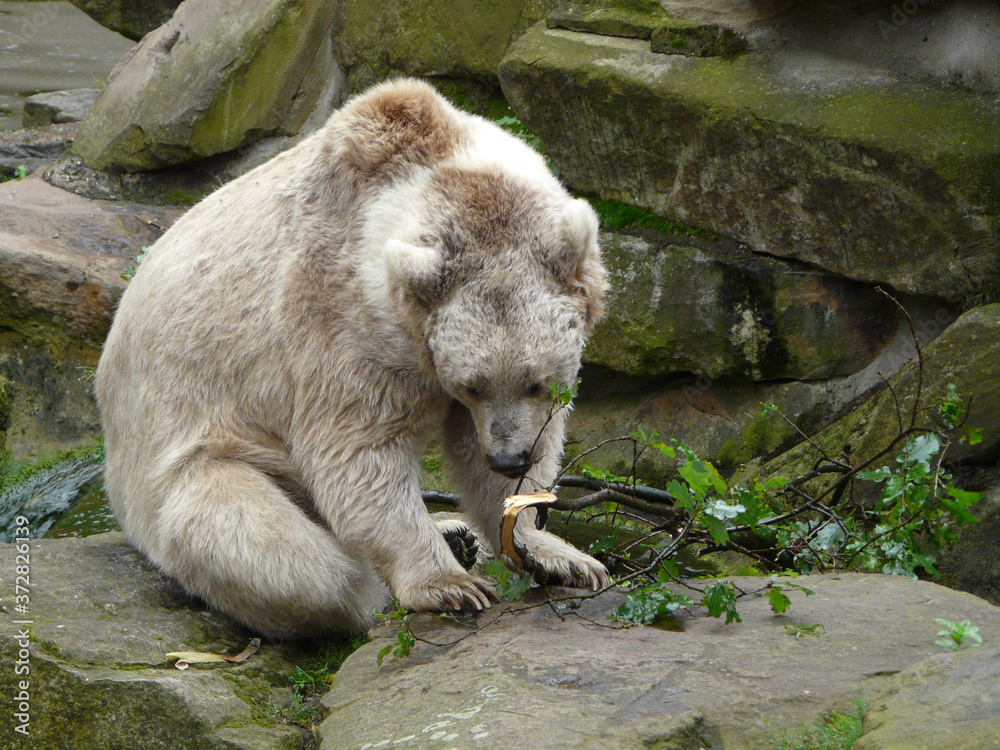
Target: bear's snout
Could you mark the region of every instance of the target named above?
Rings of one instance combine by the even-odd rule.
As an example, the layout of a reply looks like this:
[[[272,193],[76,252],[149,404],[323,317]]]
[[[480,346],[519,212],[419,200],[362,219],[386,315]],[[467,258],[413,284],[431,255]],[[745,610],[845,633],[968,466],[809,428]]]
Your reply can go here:
[[[512,479],[517,479],[524,475],[530,467],[529,455],[529,451],[526,450],[516,454],[496,454],[487,456],[487,462],[490,469],[495,472]]]

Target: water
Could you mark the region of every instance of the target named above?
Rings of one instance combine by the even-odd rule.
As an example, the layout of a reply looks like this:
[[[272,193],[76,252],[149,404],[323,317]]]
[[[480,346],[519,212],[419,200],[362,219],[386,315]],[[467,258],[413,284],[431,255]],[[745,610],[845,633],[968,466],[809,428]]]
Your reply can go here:
[[[21,128],[21,114],[24,98],[37,93],[67,89],[100,87],[117,62],[133,43],[115,32],[102,27],[78,9],[66,2],[15,2],[0,0],[0,130]]]
[[[82,458],[71,458],[36,474],[0,495],[0,543],[13,541],[14,519],[18,516],[27,517],[32,538],[44,536],[84,536],[118,528],[107,505],[103,487],[103,463],[93,455]]]

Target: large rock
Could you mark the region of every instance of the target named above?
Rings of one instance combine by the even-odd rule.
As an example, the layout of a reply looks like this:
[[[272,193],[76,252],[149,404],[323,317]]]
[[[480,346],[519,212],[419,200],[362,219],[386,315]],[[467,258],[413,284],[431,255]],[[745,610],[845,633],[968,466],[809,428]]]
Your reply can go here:
[[[124,57],[79,128],[73,150],[91,168],[110,171],[139,171],[176,164],[235,149],[266,135],[294,135],[302,128],[318,102],[323,102],[323,117],[333,99],[326,87],[339,85],[339,71],[331,55],[329,34],[337,4],[307,0],[236,1],[219,4],[205,0],[188,0],[168,22],[149,34]]]
[[[82,10],[103,26],[111,29],[130,39],[138,41],[146,34],[167,22],[171,17],[181,0],[106,0],[69,0],[74,5]]]
[[[991,646],[940,654],[920,662],[894,677],[889,686],[874,699],[864,722],[864,735],[852,746],[854,750],[913,750],[918,747],[939,750],[969,750],[973,748],[992,749],[1000,747],[1000,656],[1000,644],[994,642]]]
[[[337,18],[333,33],[336,58],[348,77],[350,92],[356,92],[393,74],[472,79],[496,85],[498,65],[508,46],[530,26],[559,4],[559,0],[502,0],[491,2],[469,2],[465,0],[391,0],[374,4],[365,0],[347,0],[332,4],[337,7]]]
[[[824,2],[820,0],[796,0],[792,2],[733,2],[729,0],[659,0],[658,4],[668,13],[686,19],[719,22],[743,34],[754,48],[767,51],[791,47],[812,49],[850,60],[891,70],[911,78],[922,78],[982,93],[1000,92],[1000,47],[996,43],[995,30],[1000,22],[1000,8],[990,0],[969,0],[959,3],[930,3],[925,0],[888,3],[883,0],[855,0],[849,4]]]
[[[799,443],[803,434],[812,434],[842,417],[883,385],[882,377],[894,374],[913,354],[912,340],[899,334],[889,347],[865,369],[851,376],[811,382],[752,382],[710,378],[704,375],[680,377],[652,385],[593,367],[584,367],[580,393],[567,423],[567,459],[608,439],[626,436],[640,428],[656,432],[665,440],[675,439],[691,447],[699,456],[712,461],[727,477],[749,461],[773,457]],[[634,456],[630,442],[611,442],[586,458],[584,462],[623,475],[631,475]],[[674,477],[676,465],[656,451],[648,451],[638,460],[638,475],[642,481],[657,483]],[[765,410],[764,404],[772,404],[781,415]]]
[[[79,539],[30,541],[30,594],[25,612],[16,611],[13,590],[16,550],[13,544],[0,545],[0,561],[9,590],[2,594],[5,626],[0,638],[0,653],[7,668],[0,673],[0,690],[12,700],[19,692],[19,680],[28,681],[30,738],[15,734],[12,710],[5,711],[3,733],[16,747],[46,750],[57,748],[172,750],[287,750],[306,747],[306,734],[300,728],[275,723],[268,713],[273,685],[285,684],[294,666],[286,660],[301,657],[297,649],[268,646],[241,665],[212,665],[177,671],[164,655],[177,650],[237,654],[248,644],[248,636],[227,619],[206,610],[186,596],[177,584],[165,578],[127,544],[120,532]],[[16,675],[14,664],[21,663],[28,671]]]
[[[319,729],[321,750],[404,746],[410,750],[447,747],[487,747],[497,750],[606,748],[766,748],[772,732],[785,728],[794,731],[829,710],[843,709],[861,694],[871,698],[893,675],[940,650],[933,645],[938,617],[973,620],[989,645],[1000,644],[1000,610],[972,596],[906,578],[843,574],[798,579],[817,593],[814,599],[795,595],[792,609],[782,617],[771,614],[766,598],[753,598],[738,605],[744,622],[727,626],[716,620],[698,616],[678,618],[670,628],[615,629],[606,618],[623,599],[617,592],[584,602],[577,610],[559,604],[560,616],[547,606],[503,606],[479,618],[480,629],[431,616],[411,617],[420,640],[409,659],[387,657],[380,670],[375,653],[396,639],[392,627],[382,628],[373,642],[353,654],[344,664],[323,702],[331,712]],[[932,692],[920,694],[943,732],[967,716],[934,709]],[[954,700],[979,701],[980,682],[969,690],[954,683]],[[821,624],[818,635],[795,637],[784,626]],[[767,579],[734,579],[745,591],[760,587]]]
[[[823,379],[855,373],[870,363],[895,336],[901,318],[892,304],[870,288],[799,264],[764,258],[724,245],[675,241],[607,233],[602,235],[602,253],[610,274],[611,289],[606,300],[606,314],[588,343],[584,361],[631,375],[660,376],[686,372],[717,378],[728,377],[752,380]]]
[[[178,209],[120,202],[90,201],[58,189],[34,176],[0,184],[0,342],[0,423],[7,436],[3,447],[20,460],[93,439],[101,431],[90,379],[118,300],[127,282],[121,275],[145,246],[150,246],[181,213]]]
[[[759,252],[798,259],[853,279],[886,283],[908,292],[967,299],[983,292],[992,299],[1000,296],[1000,113],[995,99],[910,80],[884,69],[836,58],[814,50],[786,50],[774,55],[745,55],[734,59],[652,53],[649,41],[551,29],[540,22],[512,45],[500,67],[500,81],[513,108],[539,137],[569,184],[580,190],[623,201],[734,237]]]

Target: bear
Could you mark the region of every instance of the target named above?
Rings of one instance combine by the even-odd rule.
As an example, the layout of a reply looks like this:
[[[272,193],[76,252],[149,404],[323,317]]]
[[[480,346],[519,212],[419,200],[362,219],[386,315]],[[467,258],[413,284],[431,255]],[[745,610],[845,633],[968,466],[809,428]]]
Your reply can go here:
[[[607,281],[599,250],[597,217],[586,200],[571,197],[535,150],[487,120],[459,110],[423,81],[403,79],[383,83],[350,99],[313,135],[207,196],[176,222],[150,249],[121,298],[96,371],[96,393],[105,431],[106,483],[110,505],[130,543],[193,595],[266,637],[295,637],[363,629],[393,593],[408,611],[483,610],[498,600],[491,584],[468,571],[469,526],[454,520],[435,522],[421,500],[421,459],[429,439],[439,434],[465,518],[498,554],[503,501],[518,487],[548,487],[562,457],[566,409],[553,412],[549,386],[575,382],[586,338],[599,317]],[[610,582],[604,565],[536,525],[533,510],[519,518],[515,537],[551,583],[597,589]]]

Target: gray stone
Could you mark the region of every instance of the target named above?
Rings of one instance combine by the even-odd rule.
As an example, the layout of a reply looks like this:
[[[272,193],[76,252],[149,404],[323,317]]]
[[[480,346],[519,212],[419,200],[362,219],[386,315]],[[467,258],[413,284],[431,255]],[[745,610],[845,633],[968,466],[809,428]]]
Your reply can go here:
[[[961,3],[905,2],[888,3],[883,0],[855,0],[850,3],[831,3],[814,0],[782,3],[764,2],[733,2],[729,0],[662,0],[660,4],[664,11],[675,17],[724,24],[747,37],[754,49],[770,53],[791,48],[809,49],[896,72],[907,77],[930,80],[979,93],[1000,92],[1000,47],[996,43],[996,29],[1000,21],[1000,8],[989,0],[967,0]]]
[[[25,128],[45,126],[52,124],[79,122],[89,110],[98,95],[99,89],[87,88],[43,93],[30,96],[25,100],[22,119]]]
[[[500,67],[501,85],[514,110],[536,134],[568,183],[577,189],[640,206],[660,215],[724,233],[765,254],[798,259],[855,280],[884,283],[911,293],[963,298],[1000,297],[1000,112],[996,100],[910,80],[886,70],[808,50],[791,50],[776,56],[746,55],[732,59],[653,54],[646,41],[572,32],[537,24],[511,46]]]
[[[30,128],[13,131],[0,131],[0,181],[16,178],[20,170],[30,173],[53,162],[71,146],[76,130],[76,123],[67,123],[41,128]]]
[[[70,0],[72,4],[81,9],[100,24],[117,32],[130,39],[138,41],[146,34],[165,23],[170,19],[181,0]]]
[[[337,76],[329,39],[336,3],[310,3],[303,0],[273,0],[263,3],[241,0],[219,4],[204,0],[188,0],[167,24],[150,33],[124,57],[79,128],[73,150],[91,169],[132,172],[173,165],[236,149],[267,135],[296,135],[322,98],[328,81]]]
[[[463,0],[390,0],[373,4],[367,0],[347,0],[336,4],[337,14],[333,32],[336,59],[347,74],[349,92],[355,93],[394,74],[470,79],[496,85],[498,64],[509,45],[533,23],[543,18],[546,12],[560,4],[560,0],[500,0],[486,3]]]
[[[823,379],[851,374],[867,366],[895,336],[901,317],[893,304],[870,288],[801,264],[765,258],[726,245],[621,234],[603,233],[602,253],[609,271],[611,287],[606,300],[606,315],[597,327],[587,347],[585,361],[631,375],[658,376],[688,372],[715,378],[728,377],[752,380]]]
[[[285,659],[296,655],[295,649],[266,646],[242,665],[196,665],[181,672],[168,663],[166,652],[192,650],[235,655],[248,643],[247,635],[225,618],[203,609],[126,544],[123,534],[113,533],[83,539],[31,540],[28,612],[17,614],[13,597],[13,574],[17,550],[13,544],[0,544],[0,562],[11,585],[2,600],[5,620],[30,620],[30,624],[10,624],[0,636],[0,654],[8,667],[21,659],[30,671],[18,676],[12,667],[0,673],[0,688],[4,695],[16,696],[20,678],[29,681],[30,738],[18,740],[17,747],[45,750],[56,748],[184,750],[288,750],[305,747],[305,733],[294,727],[276,724],[267,714],[271,680],[281,684],[294,667]],[[30,639],[19,638],[18,629],[29,630]],[[12,719],[8,711],[4,721],[9,727]]]
[[[935,653],[936,616],[973,620],[989,644],[999,644],[1000,610],[972,596],[908,578],[844,574],[800,578],[797,582],[815,591],[814,599],[793,594],[793,606],[784,616],[771,614],[766,598],[750,598],[738,605],[744,622],[727,626],[703,616],[680,616],[667,628],[616,629],[606,618],[624,598],[616,592],[583,603],[576,610],[560,603],[561,618],[547,606],[504,605],[480,617],[475,625],[421,615],[410,618],[419,640],[408,660],[387,656],[380,670],[375,653],[396,639],[392,626],[374,630],[375,640],[348,658],[323,702],[331,713],[319,728],[321,750],[404,746],[409,749],[488,747],[497,750],[566,748],[765,748],[771,732],[785,728],[794,731],[830,710],[845,708],[860,695],[871,697],[896,673]],[[784,626],[822,624],[818,635],[795,638]],[[768,579],[732,579],[746,591],[758,589]],[[950,717],[941,713],[942,731],[952,726]]]
[[[989,646],[939,654],[916,664],[893,678],[891,682],[872,702],[864,721],[864,734],[853,746],[853,750],[913,750],[918,747],[939,750],[970,750],[974,748],[990,749],[1000,747],[1000,656],[1000,644],[995,642]]]

